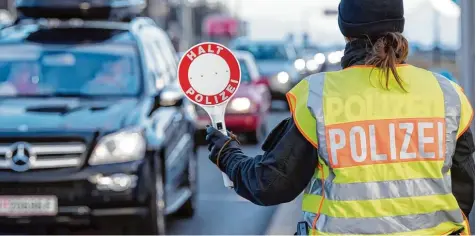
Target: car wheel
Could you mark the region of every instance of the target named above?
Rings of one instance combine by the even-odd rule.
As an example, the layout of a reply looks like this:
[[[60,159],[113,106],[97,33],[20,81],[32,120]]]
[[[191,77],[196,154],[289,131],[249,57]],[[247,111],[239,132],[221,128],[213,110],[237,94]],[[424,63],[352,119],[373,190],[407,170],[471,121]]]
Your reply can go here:
[[[262,142],[266,137],[267,133],[267,128],[265,123],[262,123],[256,130],[247,134],[247,142],[251,144],[258,144]]]
[[[191,193],[190,197],[184,204],[175,214],[176,215],[181,218],[192,218],[195,213],[197,196],[198,180],[198,168],[197,155],[195,151],[189,158],[188,166],[186,172],[184,176],[184,187],[189,189]]]
[[[164,179],[162,173],[162,167],[161,163],[155,164],[153,173],[155,177],[154,180],[154,187],[149,200],[147,218],[143,222],[139,231],[144,234],[149,235],[162,235],[166,234],[166,227],[165,206],[166,208],[165,200],[165,196]]]

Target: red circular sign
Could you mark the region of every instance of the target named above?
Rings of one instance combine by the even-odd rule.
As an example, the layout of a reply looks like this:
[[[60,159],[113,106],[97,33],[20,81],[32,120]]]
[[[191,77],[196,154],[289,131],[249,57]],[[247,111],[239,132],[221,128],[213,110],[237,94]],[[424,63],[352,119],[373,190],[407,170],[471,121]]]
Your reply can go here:
[[[178,76],[180,87],[188,98],[193,102],[199,105],[206,106],[212,106],[221,104],[229,100],[236,92],[239,86],[241,78],[240,66],[238,60],[228,48],[220,44],[211,42],[196,44],[186,52],[184,54],[180,61],[178,69]]]

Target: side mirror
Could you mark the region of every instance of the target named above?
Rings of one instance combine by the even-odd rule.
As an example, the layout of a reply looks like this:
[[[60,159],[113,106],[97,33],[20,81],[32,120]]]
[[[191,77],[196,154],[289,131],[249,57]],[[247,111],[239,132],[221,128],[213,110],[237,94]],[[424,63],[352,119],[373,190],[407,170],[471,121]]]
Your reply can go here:
[[[156,99],[160,100],[158,101],[157,101],[159,106],[164,107],[181,106],[183,103],[183,99],[185,99],[185,96],[182,91],[178,88],[177,88],[170,86],[171,87],[166,87],[161,91]]]

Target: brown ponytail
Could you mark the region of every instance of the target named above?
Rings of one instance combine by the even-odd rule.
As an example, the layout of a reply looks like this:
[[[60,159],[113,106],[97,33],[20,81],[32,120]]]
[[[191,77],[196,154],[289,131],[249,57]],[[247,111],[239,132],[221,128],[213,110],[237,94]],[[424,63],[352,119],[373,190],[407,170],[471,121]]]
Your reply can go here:
[[[390,72],[394,75],[393,76],[401,89],[407,92],[403,85],[403,82],[401,78],[398,74],[396,68],[398,64],[404,63],[407,58],[409,49],[408,42],[402,34],[394,32],[391,32],[384,35],[375,42],[366,60],[366,64],[374,66],[380,69],[385,76],[385,87],[388,91],[389,88]]]

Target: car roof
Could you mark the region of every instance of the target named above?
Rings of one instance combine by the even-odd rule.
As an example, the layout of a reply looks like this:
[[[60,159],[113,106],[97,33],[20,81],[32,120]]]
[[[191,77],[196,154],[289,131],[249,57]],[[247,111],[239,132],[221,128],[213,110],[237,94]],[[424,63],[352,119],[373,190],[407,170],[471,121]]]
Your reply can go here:
[[[254,59],[253,55],[249,52],[241,50],[232,50],[233,54],[238,58],[236,59],[243,59],[245,60]]]
[[[256,62],[253,55],[249,52],[241,50],[232,50],[233,53],[238,60],[243,60],[247,62],[245,62],[249,67],[249,72],[252,76],[252,79],[256,79],[260,77],[258,66],[257,68]],[[177,56],[182,57],[185,52],[177,52]]]
[[[114,24],[113,22],[109,28],[102,27],[68,28],[53,28],[43,27],[38,24],[20,24],[11,26],[0,30],[0,44],[17,43],[23,43],[27,42],[51,44],[68,44],[91,43],[111,42],[118,43],[135,43],[135,40],[132,34],[129,30],[129,25],[125,23]]]
[[[242,59],[247,60],[254,60],[254,56],[249,52],[241,50],[232,50],[233,53],[238,60]],[[183,56],[185,52],[177,52],[177,56],[181,57]]]
[[[234,50],[233,53],[237,58],[239,60],[244,60],[248,68],[248,71],[251,75],[253,80],[254,79],[258,79],[260,75],[259,72],[254,56],[249,52],[240,50]]]

